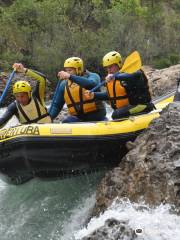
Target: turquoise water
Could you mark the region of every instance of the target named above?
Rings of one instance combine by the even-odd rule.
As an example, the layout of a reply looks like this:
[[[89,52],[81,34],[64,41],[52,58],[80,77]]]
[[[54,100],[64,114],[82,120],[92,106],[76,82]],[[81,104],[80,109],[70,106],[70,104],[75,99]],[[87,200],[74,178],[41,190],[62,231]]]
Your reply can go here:
[[[25,184],[17,186],[9,185],[1,181],[0,182],[0,240],[39,240],[41,239],[46,240],[65,240],[73,239],[74,232],[81,228],[87,216],[95,201],[95,190],[98,183],[102,177],[104,173],[95,173],[93,174],[67,179],[47,182],[36,179],[32,180]]]
[[[91,174],[62,180],[50,181],[43,181],[38,179],[34,179],[22,185],[15,186],[7,184],[0,180],[0,240],[57,240],[68,240],[73,239],[74,232],[83,227],[84,222],[88,216],[89,211],[93,206],[95,202],[95,192],[97,185],[103,176],[104,172]],[[17,125],[18,123],[17,119],[14,117],[7,123],[6,127]],[[5,108],[0,110],[0,116],[5,110]]]

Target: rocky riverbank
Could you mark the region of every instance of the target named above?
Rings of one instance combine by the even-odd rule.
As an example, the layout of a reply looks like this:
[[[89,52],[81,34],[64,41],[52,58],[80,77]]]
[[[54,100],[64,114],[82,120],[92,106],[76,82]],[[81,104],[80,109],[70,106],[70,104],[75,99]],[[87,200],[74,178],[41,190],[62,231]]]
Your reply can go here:
[[[163,204],[169,204],[173,207],[171,211],[180,214],[180,123],[180,102],[175,102],[166,107],[161,114],[160,118],[154,120],[149,127],[142,134],[138,136],[135,142],[126,144],[130,151],[120,161],[119,166],[108,172],[102,180],[97,189],[96,194],[96,203],[91,213],[91,216],[98,216],[111,207],[115,199],[129,199],[130,202],[135,203],[143,202],[153,208]],[[104,225],[97,229],[87,236],[81,239],[85,240],[89,240],[132,239],[138,239],[138,232],[135,232],[134,229],[130,228],[127,221],[122,222],[114,218],[110,218],[105,221]],[[176,87],[176,80],[180,75],[180,64],[167,69],[159,70],[148,69],[147,73],[150,79],[152,91],[154,96],[158,96],[168,92]]]
[[[111,240],[115,239],[122,240],[149,239],[142,233],[143,229],[135,229],[129,226],[129,220],[123,221],[119,220],[121,213],[123,219],[123,210],[116,212],[115,210],[120,205],[121,205],[128,209],[128,201],[138,205],[133,210],[135,215],[139,210],[143,215],[143,210],[147,215],[148,210],[152,213],[156,208],[163,204],[169,204],[169,210],[174,217],[180,213],[180,124],[180,102],[176,102],[169,105],[162,113],[160,118],[155,120],[151,124],[151,126],[138,136],[134,143],[130,145],[131,149],[121,161],[118,167],[107,173],[105,177],[102,180],[96,191],[96,204],[90,216],[94,216],[99,217],[100,213],[106,218],[103,225],[84,237],[80,240]],[[167,223],[170,227],[170,214],[167,219],[168,223]],[[126,199],[127,204],[122,204],[125,199]],[[178,236],[171,238],[174,239],[179,239]],[[162,239],[172,239],[165,237],[161,238]],[[106,211],[108,211],[109,219],[107,216]],[[163,220],[163,212],[161,217]],[[158,221],[156,218],[154,221]]]
[[[117,197],[121,198],[126,197],[133,202],[137,202],[142,199],[148,204],[152,206],[158,205],[162,203],[167,203],[174,204],[180,211],[180,134],[180,102],[175,102],[177,103],[170,104],[162,113],[160,118],[154,120],[151,124],[151,126],[140,135],[130,147],[132,148],[122,160],[118,167],[107,173],[105,177],[102,181],[97,190],[97,198],[96,205],[93,211],[94,215],[96,215],[103,211],[110,206],[114,199]]]
[[[143,68],[148,77],[153,97],[161,96],[174,89],[176,89],[176,83],[178,78],[180,78],[180,64],[178,64],[167,68],[161,69],[159,70],[151,68],[152,67],[144,66]]]

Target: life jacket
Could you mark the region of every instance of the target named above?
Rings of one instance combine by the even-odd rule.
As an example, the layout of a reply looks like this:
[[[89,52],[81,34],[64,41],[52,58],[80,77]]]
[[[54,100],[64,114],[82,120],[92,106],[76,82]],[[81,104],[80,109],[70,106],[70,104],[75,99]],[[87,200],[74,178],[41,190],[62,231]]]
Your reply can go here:
[[[117,80],[113,80],[115,81],[110,81],[106,83],[107,92],[109,96],[110,103],[113,109],[115,109],[120,108],[129,104],[129,102],[127,94],[125,88],[121,85],[121,81]]]
[[[115,109],[120,108],[129,104],[131,105],[146,104],[150,103],[151,101],[151,95],[149,89],[148,80],[145,74],[142,70],[140,70],[142,74],[137,79],[127,80],[116,80],[108,82],[106,86],[112,108]]]
[[[20,123],[24,124],[29,123],[50,123],[52,122],[50,117],[45,106],[35,97],[32,97],[30,102],[28,105],[24,106],[22,105],[16,101],[16,105],[18,109],[19,119]]]
[[[64,98],[70,114],[73,115],[81,115],[85,113],[88,113],[93,112],[98,110],[98,108],[95,100],[94,99],[88,100],[85,99],[84,94],[84,93],[86,90],[77,84],[72,82],[73,81],[68,80],[66,84],[64,94]]]

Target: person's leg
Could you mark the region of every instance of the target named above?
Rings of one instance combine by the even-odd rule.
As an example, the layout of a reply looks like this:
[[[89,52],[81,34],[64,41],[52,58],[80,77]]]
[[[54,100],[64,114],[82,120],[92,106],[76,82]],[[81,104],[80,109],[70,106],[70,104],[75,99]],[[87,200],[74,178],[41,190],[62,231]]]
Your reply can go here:
[[[140,104],[136,106],[131,106],[133,107],[129,109],[130,115],[131,115],[143,112],[144,111],[146,111],[147,107],[147,105]]]
[[[109,121],[108,117],[105,116],[101,121]]]
[[[79,117],[82,121],[86,122],[91,121],[107,121],[108,119],[106,117],[106,111],[103,109],[98,111],[85,114],[83,116]]]
[[[114,111],[112,114],[112,119],[117,119],[122,118],[129,117],[130,113],[129,114],[129,110],[131,106],[129,105],[126,106],[115,110]]]
[[[95,112],[88,113],[81,116],[69,116],[62,121],[62,123],[66,123],[81,122],[97,121],[107,121],[108,119],[106,117],[106,111],[107,110],[103,109]]]
[[[63,123],[72,123],[75,122],[73,123],[77,122],[81,122],[81,120],[76,116],[69,116],[65,118],[62,122]]]
[[[128,105],[124,107],[117,109],[113,112],[112,117],[114,119],[125,118],[131,116],[129,115],[134,115],[138,113],[145,112],[143,113],[151,111],[149,107],[148,106],[143,104],[140,104],[135,106],[131,105]]]

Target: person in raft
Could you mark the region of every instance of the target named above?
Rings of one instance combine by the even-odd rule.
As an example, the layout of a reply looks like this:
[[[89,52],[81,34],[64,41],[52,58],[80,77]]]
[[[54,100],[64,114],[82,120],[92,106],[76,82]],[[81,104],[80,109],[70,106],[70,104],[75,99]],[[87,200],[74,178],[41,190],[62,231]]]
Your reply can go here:
[[[31,85],[26,81],[17,81],[13,86],[13,94],[15,97],[15,101],[10,104],[5,112],[0,118],[0,127],[3,127],[11,118],[14,114],[16,116],[21,124],[40,123],[50,123],[52,122],[45,105],[45,95],[46,81],[46,77],[42,74],[33,70],[26,68],[20,63],[14,63],[13,68],[16,69],[17,74],[18,73],[24,73],[25,76],[28,76],[32,78],[37,81],[37,83],[33,91]]]
[[[61,82],[56,89],[50,109],[49,113],[52,119],[56,118],[59,113],[62,109],[65,103],[67,104],[69,115],[61,122],[64,123],[94,121],[98,121],[105,120],[106,112],[105,107],[102,101],[94,100],[86,100],[84,96],[84,92],[91,89],[100,83],[100,78],[98,74],[91,72],[87,70],[84,71],[83,60],[78,57],[71,57],[66,59],[64,63],[64,70],[58,72],[58,76]]]
[[[150,112],[154,106],[151,101],[151,95],[149,89],[148,80],[144,73],[141,69],[135,72],[130,74],[121,72],[122,63],[122,59],[120,54],[116,51],[112,51],[108,53],[103,57],[103,67],[106,68],[108,74],[105,79],[106,81],[106,92],[94,92],[90,93],[90,91],[85,91],[85,98],[88,100],[108,100],[113,108],[112,119],[117,119],[144,112]]]

